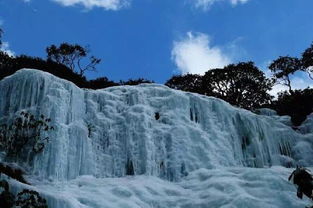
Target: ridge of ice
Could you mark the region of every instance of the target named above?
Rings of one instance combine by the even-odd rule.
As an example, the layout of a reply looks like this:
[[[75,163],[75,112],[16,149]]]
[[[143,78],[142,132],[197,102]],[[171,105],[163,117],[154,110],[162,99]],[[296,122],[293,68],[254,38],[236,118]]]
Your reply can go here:
[[[201,168],[208,168],[237,166],[260,167],[275,165],[293,165],[297,163],[304,165],[312,165],[313,151],[304,157],[295,148],[302,135],[295,132],[288,127],[266,116],[259,116],[248,111],[236,108],[221,100],[196,94],[173,90],[162,85],[150,84],[135,86],[121,86],[98,90],[82,90],[70,82],[60,79],[48,73],[36,70],[24,69],[5,79],[0,82],[0,97],[5,98],[0,100],[0,114],[2,119],[10,120],[15,113],[24,110],[30,111],[36,114],[43,114],[52,119],[55,129],[49,137],[53,138],[42,154],[35,158],[30,165],[32,174],[45,178],[61,180],[73,179],[80,175],[93,175],[99,177],[120,177],[126,174],[126,164],[129,159],[133,163],[135,175],[148,174],[171,180],[178,180],[189,172]],[[160,120],[155,120],[155,113],[160,113]]]
[[[81,89],[70,82],[41,71],[29,69],[23,69],[0,81],[0,121],[10,122],[21,111],[29,111],[37,115],[43,114],[51,119],[55,130],[49,133],[51,140],[42,153],[31,160],[26,159],[19,161],[19,165],[27,169],[30,177],[37,190],[47,196],[50,208],[147,207],[155,208],[178,207],[250,207],[255,201],[255,207],[281,207],[287,203],[296,206],[304,204],[300,201],[291,202],[294,197],[293,186],[284,180],[290,170],[281,167],[273,170],[269,166],[312,166],[313,150],[311,137],[297,132],[271,116],[257,115],[246,110],[236,108],[219,99],[191,93],[174,90],[162,85],[154,84],[144,84],[137,86],[122,86],[96,90]],[[124,178],[127,172],[126,166],[131,163],[136,176]],[[276,201],[274,195],[275,184],[282,188]],[[16,191],[24,186],[11,180],[12,185]],[[147,190],[141,192],[142,183],[147,183]],[[66,197],[62,197],[58,192],[67,193]],[[261,197],[270,197],[262,203]],[[258,190],[254,196],[250,191]],[[122,181],[129,180],[128,186]],[[127,199],[130,193],[132,200]],[[231,184],[227,189],[226,183]],[[169,191],[162,191],[167,187]],[[115,192],[119,196],[112,196]],[[105,200],[109,202],[103,206]],[[108,196],[102,195],[110,192]],[[215,177],[216,181],[209,178]],[[257,169],[249,167],[265,168]]]

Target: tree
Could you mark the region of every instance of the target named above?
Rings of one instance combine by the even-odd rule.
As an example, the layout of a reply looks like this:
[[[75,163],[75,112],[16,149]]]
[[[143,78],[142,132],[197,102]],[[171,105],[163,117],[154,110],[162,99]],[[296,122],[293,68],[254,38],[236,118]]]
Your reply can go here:
[[[197,74],[188,74],[184,75],[176,75],[169,79],[165,84],[167,86],[174,89],[179,90],[197,93],[203,94],[202,91],[201,86],[202,88],[202,76]]]
[[[291,116],[291,120],[293,124],[297,126],[299,125],[306,119],[307,115],[311,114],[313,111],[313,89],[312,89],[306,88],[308,89],[300,90],[296,90],[291,94],[287,92],[283,92],[278,95],[278,100],[274,101],[271,107],[275,109],[279,115],[287,115]]]
[[[96,65],[100,63],[102,59],[95,58],[97,57],[91,56],[89,57],[89,61],[84,61],[84,57],[85,58],[88,56],[89,50],[87,47],[83,47],[77,44],[62,43],[59,47],[52,45],[46,48],[47,56],[48,60],[50,60],[66,66],[72,70],[78,72],[82,77],[86,71],[96,71]]]
[[[290,76],[299,70],[302,70],[302,64],[300,59],[294,57],[284,56],[285,57],[280,56],[279,58],[275,60],[270,64],[269,68],[273,73],[273,75],[276,81],[281,80],[283,85],[287,86],[289,90],[289,94],[290,93],[294,92],[292,90]]]
[[[263,105],[270,103],[272,97],[267,93],[273,87],[273,82],[265,77],[264,73],[255,66],[253,62],[241,62],[237,64],[231,64],[227,66],[222,69],[215,69],[207,71],[203,77],[202,85],[202,89],[204,94],[214,96],[222,99],[228,102],[233,105],[247,109],[254,109]]]
[[[123,85],[137,85],[147,83],[154,83],[154,81],[148,80],[143,78],[140,78],[136,79],[130,79],[126,81],[120,81],[120,84]]]
[[[88,88],[95,89],[101,89],[114,86],[118,86],[119,84],[114,82],[114,81],[109,80],[107,77],[99,77],[99,78],[92,80],[88,81],[87,86]]]
[[[313,69],[313,44],[311,44],[311,46],[305,50],[302,54],[302,58],[301,60],[303,65],[303,69],[308,73],[309,77],[313,80],[313,75],[312,77]]]
[[[14,67],[14,57],[12,57],[5,52],[0,50],[0,80],[5,76],[11,75],[7,73],[9,72],[8,71]],[[0,46],[1,48],[1,44]]]

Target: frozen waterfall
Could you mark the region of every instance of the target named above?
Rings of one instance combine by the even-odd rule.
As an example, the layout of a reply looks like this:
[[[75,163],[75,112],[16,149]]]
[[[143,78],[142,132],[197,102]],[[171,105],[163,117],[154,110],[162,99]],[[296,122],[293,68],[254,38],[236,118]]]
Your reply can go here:
[[[8,121],[21,111],[29,111],[36,115],[43,114],[51,119],[56,129],[50,134],[51,141],[44,151],[31,161],[27,161],[30,173],[40,178],[48,178],[52,180],[70,180],[82,175],[92,175],[96,177],[119,177],[127,175],[131,166],[135,175],[150,175],[174,181],[178,181],[189,173],[200,168],[213,168],[238,166],[245,167],[266,167],[274,165],[292,166],[296,164],[312,165],[313,161],[308,158],[313,158],[312,143],[302,138],[303,136],[277,120],[265,115],[257,115],[245,110],[236,108],[221,100],[196,94],[173,90],[162,85],[152,84],[144,84],[137,86],[125,86],[96,90],[81,89],[70,82],[58,78],[48,73],[36,70],[24,69],[0,81],[0,119]],[[302,155],[298,148],[307,145],[307,155]]]

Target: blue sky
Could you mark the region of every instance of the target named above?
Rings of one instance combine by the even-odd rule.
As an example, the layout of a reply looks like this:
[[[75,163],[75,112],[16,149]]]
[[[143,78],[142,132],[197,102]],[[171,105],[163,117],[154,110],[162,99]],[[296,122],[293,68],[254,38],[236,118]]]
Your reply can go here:
[[[45,57],[45,48],[49,45],[63,42],[76,43],[84,46],[89,45],[92,54],[102,59],[102,63],[98,67],[99,73],[89,73],[87,77],[92,78],[100,76],[106,76],[114,80],[143,77],[162,84],[174,74],[181,73],[203,73],[209,69],[240,61],[253,61],[264,70],[270,61],[281,55],[299,56],[313,41],[313,0],[162,0],[0,0],[0,23],[5,33],[3,39],[6,43],[4,47],[17,55],[22,54]],[[310,84],[302,73],[294,77],[294,87],[304,87]]]

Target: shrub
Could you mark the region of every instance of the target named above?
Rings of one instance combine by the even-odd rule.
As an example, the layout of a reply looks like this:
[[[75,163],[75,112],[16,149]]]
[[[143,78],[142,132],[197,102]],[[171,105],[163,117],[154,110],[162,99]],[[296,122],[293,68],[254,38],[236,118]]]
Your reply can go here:
[[[44,137],[42,133],[55,129],[49,123],[52,121],[41,114],[39,119],[35,118],[35,116],[30,113],[25,112],[21,112],[19,116],[10,124],[2,124],[0,127],[0,148],[4,150],[9,157],[17,157],[26,146],[30,146],[33,152],[37,153],[41,152],[44,148],[47,141],[49,141],[49,137]]]
[[[38,192],[32,190],[24,189],[22,192],[18,193],[16,202],[15,203],[16,207],[25,208],[48,208],[46,200],[40,196]]]

